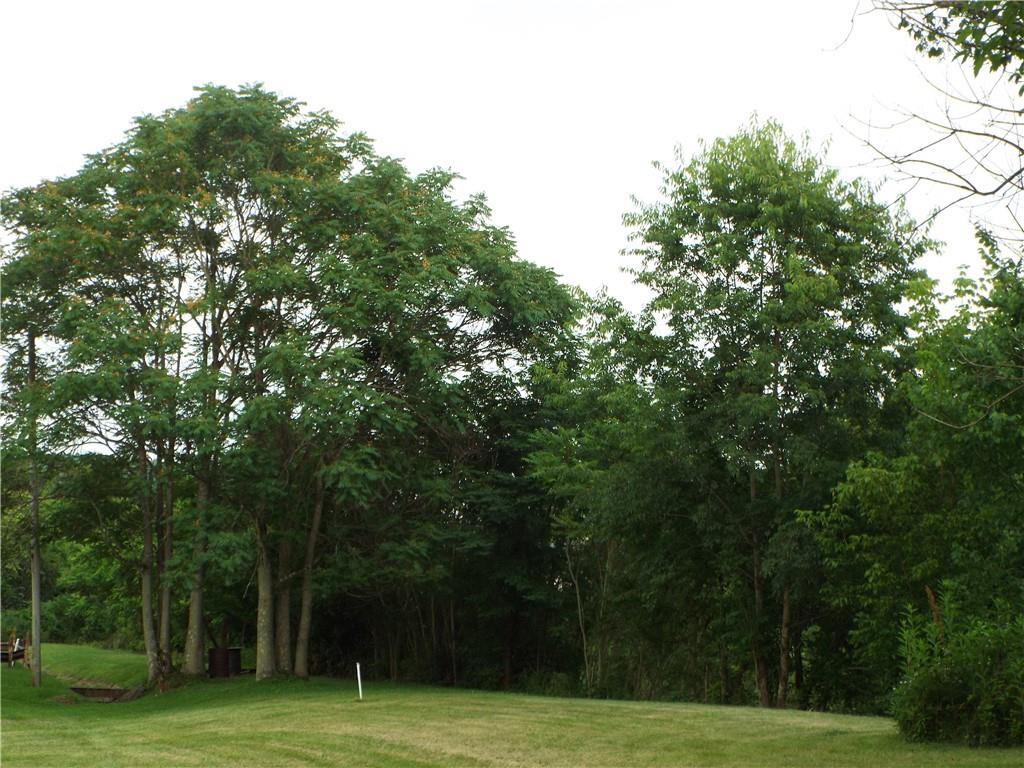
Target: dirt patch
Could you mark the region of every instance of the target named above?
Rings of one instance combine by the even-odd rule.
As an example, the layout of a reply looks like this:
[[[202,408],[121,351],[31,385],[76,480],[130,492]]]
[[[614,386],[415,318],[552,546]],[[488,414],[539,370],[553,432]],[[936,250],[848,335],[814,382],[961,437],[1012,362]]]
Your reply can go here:
[[[71,686],[72,691],[87,700],[104,703],[127,702],[138,698],[144,694],[146,689],[141,685],[131,690],[120,688],[78,686]]]
[[[70,690],[89,700],[108,703],[118,700],[128,692],[120,688],[98,687],[72,686]]]

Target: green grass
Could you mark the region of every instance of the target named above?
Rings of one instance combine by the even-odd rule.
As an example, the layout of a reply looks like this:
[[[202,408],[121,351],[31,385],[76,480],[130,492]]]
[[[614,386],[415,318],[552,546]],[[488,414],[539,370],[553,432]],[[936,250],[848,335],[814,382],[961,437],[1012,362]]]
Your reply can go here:
[[[43,668],[45,672],[71,684],[93,685],[97,687],[119,687],[130,689],[145,683],[147,675],[146,658],[141,654],[124,651],[106,650],[83,646],[47,643],[42,648]]]
[[[328,679],[255,681],[252,677],[200,682],[164,694],[154,693],[127,704],[65,703],[67,685],[49,676],[40,690],[31,688],[29,670],[3,668],[0,757],[4,768],[52,766],[161,766],[525,766],[815,766],[885,766],[1024,766],[1024,750],[975,750],[959,747],[907,744],[897,735],[891,719],[680,704],[563,699],[369,683],[366,702],[357,703],[354,682]],[[130,658],[131,674],[114,675],[118,662],[104,650],[45,647],[43,657],[57,668],[76,660],[91,677],[106,669],[120,680],[134,679],[141,661]]]

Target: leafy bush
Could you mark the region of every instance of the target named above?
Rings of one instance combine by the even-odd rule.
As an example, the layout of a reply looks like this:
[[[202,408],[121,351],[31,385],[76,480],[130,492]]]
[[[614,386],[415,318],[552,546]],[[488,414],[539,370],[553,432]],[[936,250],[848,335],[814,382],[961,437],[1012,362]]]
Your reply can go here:
[[[23,642],[27,642],[27,634],[31,626],[31,611],[29,607],[24,607],[13,609],[5,607],[0,615],[0,640],[7,642],[12,632],[23,639]]]
[[[927,621],[918,616],[910,615],[902,628],[903,680],[894,692],[892,710],[902,734],[912,741],[949,741],[980,745],[1024,745],[1024,615],[1012,616],[1008,610],[996,621],[956,619],[951,602],[946,600],[941,622]]]
[[[50,595],[45,595],[41,606],[44,641],[77,644],[98,644],[113,648],[140,649],[142,644],[138,591],[133,562],[126,558],[119,560],[93,544],[62,540],[48,547],[46,561],[48,568],[57,575]]]

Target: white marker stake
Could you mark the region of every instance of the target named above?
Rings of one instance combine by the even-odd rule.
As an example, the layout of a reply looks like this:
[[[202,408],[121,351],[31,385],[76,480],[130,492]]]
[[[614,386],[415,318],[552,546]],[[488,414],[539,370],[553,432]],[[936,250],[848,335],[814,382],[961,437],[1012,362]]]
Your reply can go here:
[[[360,665],[357,661],[356,667],[357,675],[357,680],[359,695],[359,700],[362,701],[363,697],[361,681],[361,676]]]

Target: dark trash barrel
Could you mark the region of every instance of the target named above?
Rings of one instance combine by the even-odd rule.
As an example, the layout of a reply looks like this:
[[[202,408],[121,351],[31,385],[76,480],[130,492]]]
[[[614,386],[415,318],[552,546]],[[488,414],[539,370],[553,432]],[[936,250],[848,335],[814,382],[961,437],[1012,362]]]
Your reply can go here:
[[[209,666],[209,676],[213,678],[229,676],[229,649],[220,647],[209,648],[208,656]]]
[[[241,647],[231,647],[227,649],[228,653],[228,675],[233,676],[241,674]]]

